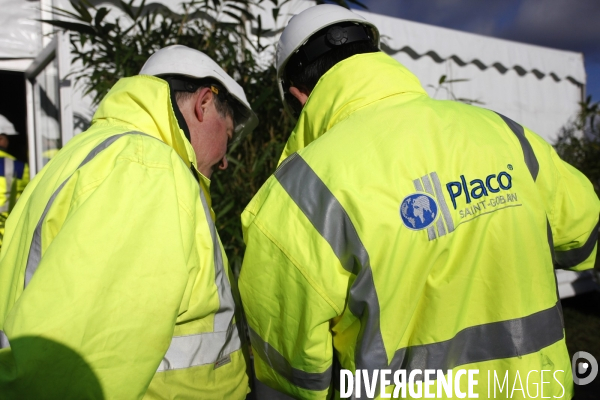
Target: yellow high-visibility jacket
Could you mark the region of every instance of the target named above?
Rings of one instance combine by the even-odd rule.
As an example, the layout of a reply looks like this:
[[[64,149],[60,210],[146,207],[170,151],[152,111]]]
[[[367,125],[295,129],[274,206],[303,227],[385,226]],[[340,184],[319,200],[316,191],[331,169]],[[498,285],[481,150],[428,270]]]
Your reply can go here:
[[[5,221],[29,181],[29,169],[28,164],[18,160],[8,153],[0,149],[0,246],[1,246],[5,228]]]
[[[339,368],[372,372],[383,369],[411,371],[477,369],[479,399],[494,395],[494,377],[510,384],[495,388],[497,398],[532,396],[543,380],[544,396],[571,398],[573,385],[554,273],[554,265],[578,270],[592,267],[595,256],[600,205],[589,181],[579,172],[559,159],[553,148],[540,137],[495,112],[455,102],[429,99],[416,77],[396,61],[383,53],[357,55],[337,64],[322,77],[311,94],[288,141],[279,167],[247,206],[242,217],[247,247],[239,283],[251,337],[257,377],[263,383],[297,399],[322,399],[339,389]],[[460,380],[461,391],[466,393],[467,378]],[[437,394],[437,382],[428,391]]]
[[[28,164],[18,160],[8,153],[0,149],[0,212],[10,212],[16,201],[23,191],[26,186],[29,182],[29,169]]]
[[[248,391],[247,362],[234,316],[236,289],[230,286],[227,260],[214,226],[209,193],[209,180],[198,173],[193,149],[177,123],[166,82],[150,75],[121,79],[101,103],[89,130],[73,138],[30,183],[8,219],[0,263],[0,399],[50,398],[63,399],[226,399],[244,399]]]

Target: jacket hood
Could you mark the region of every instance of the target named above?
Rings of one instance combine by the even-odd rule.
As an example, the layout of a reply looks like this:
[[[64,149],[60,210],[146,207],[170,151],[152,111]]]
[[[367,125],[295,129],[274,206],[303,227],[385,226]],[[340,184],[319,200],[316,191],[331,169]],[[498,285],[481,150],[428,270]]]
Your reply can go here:
[[[416,76],[394,59],[382,52],[355,55],[337,64],[322,76],[311,93],[300,115],[295,128],[289,138],[279,162],[280,163],[290,155],[305,147],[329,130],[332,126],[348,117],[351,113],[378,100],[394,95],[409,92],[427,95]]]
[[[101,102],[98,109],[94,115],[92,123],[106,121],[112,123],[120,123],[130,126],[139,131],[155,137],[169,145],[175,150],[188,166],[197,165],[194,151],[179,124],[175,115],[171,101],[169,86],[166,81],[156,77],[144,75],[139,75],[132,77],[120,79],[113,87]]]

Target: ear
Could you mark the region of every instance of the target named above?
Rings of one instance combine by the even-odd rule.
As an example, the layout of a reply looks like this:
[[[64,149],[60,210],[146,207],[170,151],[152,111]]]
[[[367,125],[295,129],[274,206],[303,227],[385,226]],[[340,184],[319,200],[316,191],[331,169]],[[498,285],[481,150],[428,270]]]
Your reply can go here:
[[[302,106],[304,106],[311,92],[305,89],[301,89],[294,86],[291,86],[289,89],[290,94],[291,94],[298,99]]]
[[[212,91],[208,88],[202,88],[199,92],[194,104],[194,111],[197,119],[201,123],[204,119],[205,114],[208,107],[214,100]]]

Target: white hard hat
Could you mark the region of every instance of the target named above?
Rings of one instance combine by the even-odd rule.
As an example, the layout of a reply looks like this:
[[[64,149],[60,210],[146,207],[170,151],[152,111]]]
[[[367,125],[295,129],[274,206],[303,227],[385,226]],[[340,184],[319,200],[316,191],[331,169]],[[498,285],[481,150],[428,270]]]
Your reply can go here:
[[[276,61],[277,75],[280,95],[285,106],[289,110],[288,105],[285,99],[284,80],[285,67],[290,59],[309,39],[314,34],[322,29],[332,25],[344,22],[353,22],[367,27],[370,32],[369,37],[375,46],[379,48],[379,32],[377,28],[363,17],[341,6],[329,4],[322,4],[307,9],[291,18],[288,24],[280,37],[277,48]],[[348,40],[342,37],[338,45],[344,43]]]
[[[15,129],[13,124],[5,117],[2,115],[0,115],[0,134],[11,135],[17,135],[18,133]]]
[[[141,69],[140,74],[157,76],[174,75],[184,76],[195,79],[202,79],[211,78],[222,84],[227,92],[242,106],[243,115],[236,115],[235,122],[235,128],[236,134],[245,134],[250,132],[258,125],[258,119],[256,115],[252,110],[242,87],[232,78],[213,60],[205,54],[197,50],[181,45],[173,45],[161,49],[156,52],[149,58]]]

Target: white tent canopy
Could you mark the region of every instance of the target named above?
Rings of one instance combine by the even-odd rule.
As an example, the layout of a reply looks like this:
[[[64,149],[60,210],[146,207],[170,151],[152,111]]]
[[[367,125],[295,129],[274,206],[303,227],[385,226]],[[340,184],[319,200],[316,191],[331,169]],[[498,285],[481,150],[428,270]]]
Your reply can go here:
[[[7,0],[0,0],[0,69],[11,70],[25,70],[35,56],[41,51],[42,45],[42,28],[40,23],[35,20],[40,18],[40,1]]]
[[[0,59],[11,59],[34,58],[41,49],[41,24],[36,20],[40,18],[40,5],[39,1],[8,0],[0,0],[0,37]]]

